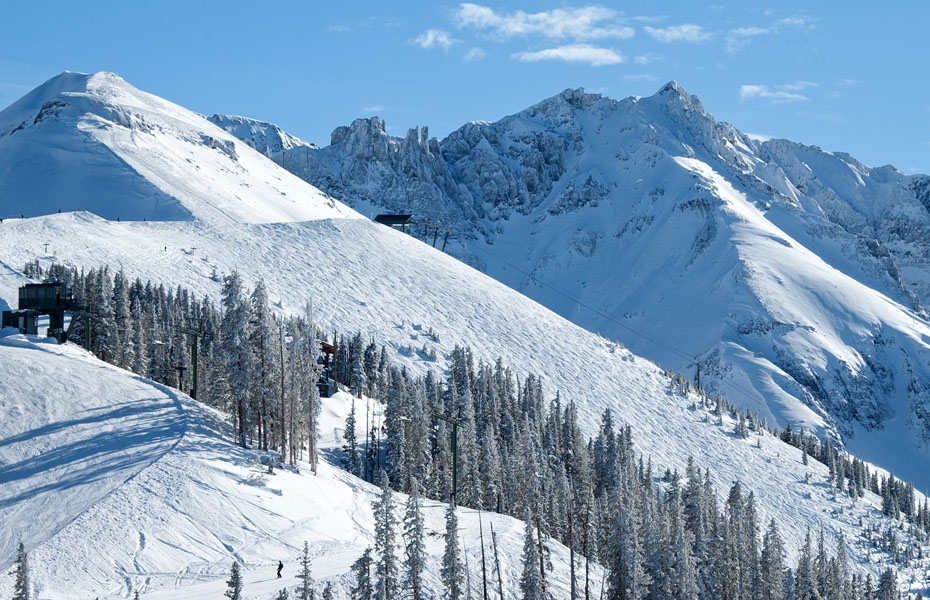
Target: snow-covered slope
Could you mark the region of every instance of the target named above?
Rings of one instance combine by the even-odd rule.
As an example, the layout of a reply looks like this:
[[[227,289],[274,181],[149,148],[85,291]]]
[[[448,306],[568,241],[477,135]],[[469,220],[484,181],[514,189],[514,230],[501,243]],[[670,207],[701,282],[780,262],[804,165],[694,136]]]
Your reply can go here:
[[[777,139],[760,143],[706,114],[699,100],[671,82],[651,97],[619,100],[571,89],[496,123],[469,123],[439,142],[414,129],[404,138],[389,138],[380,119],[359,120],[334,132],[330,147],[270,152],[276,162],[367,214],[386,208],[449,224],[465,242],[452,253],[587,329],[608,335],[661,365],[694,375],[700,363],[702,385],[785,426],[786,422],[842,440],[852,450],[930,486],[924,465],[930,454],[930,331],[923,306],[930,306],[930,186],[925,176],[908,177],[890,167],[869,168],[848,156]]]
[[[147,598],[221,598],[232,560],[244,564],[246,598],[269,598],[283,587],[296,588],[297,557],[305,540],[310,544],[315,580],[333,583],[338,593],[348,593],[348,568],[373,541],[372,503],[379,490],[324,462],[315,477],[305,463],[267,475],[256,454],[235,445],[223,416],[179,393],[100,362],[72,344],[64,346],[20,335],[0,336],[0,362],[21,366],[15,372],[5,368],[0,376],[0,409],[6,417],[0,427],[0,564],[9,566],[21,539],[30,553],[31,571],[38,599],[57,599],[126,597],[139,590]],[[493,523],[502,555],[502,576],[514,598],[519,576],[523,525],[512,518],[484,513],[485,536]],[[333,447],[339,443],[350,396],[342,393],[329,400],[321,417],[322,447]],[[478,513],[460,508],[460,532],[471,566],[480,562]],[[430,557],[425,585],[438,596],[442,538],[434,535],[426,539]],[[557,598],[566,595],[568,550],[553,543],[553,590]],[[423,511],[429,532],[444,531],[444,504],[426,500]],[[0,579],[0,594],[9,597],[11,578],[4,572]],[[286,578],[275,579],[277,560],[284,561]],[[401,518],[406,496],[396,495],[396,513]]]
[[[502,357],[520,373],[541,373],[547,391],[578,402],[580,424],[593,433],[605,408],[612,408],[620,421],[633,425],[637,449],[656,463],[683,472],[689,456],[694,455],[701,467],[710,467],[717,488],[723,492],[738,478],[755,493],[762,522],[775,517],[782,525],[791,558],[795,557],[807,527],[822,527],[833,537],[844,531],[858,556],[866,556],[858,520],[877,518],[880,501],[870,494],[857,504],[830,493],[827,468],[817,462],[802,468],[799,451],[771,437],[743,440],[734,435],[732,422],[716,425],[716,418],[692,407],[694,400],[677,394],[659,368],[618,345],[583,330],[481,273],[413,238],[366,220],[321,220],[303,223],[225,226],[197,223],[110,222],[87,214],[56,215],[4,223],[0,238],[4,263],[15,265],[38,256],[41,263],[62,262],[77,265],[120,265],[128,276],[156,277],[172,286],[179,284],[218,298],[221,284],[209,278],[214,268],[220,273],[235,268],[248,277],[263,276],[273,303],[284,311],[300,311],[310,301],[315,318],[325,326],[358,332],[387,345],[396,359],[417,373],[441,367],[456,344],[469,344],[485,361]],[[11,298],[19,279],[0,276],[0,297]],[[435,364],[420,349],[425,348],[441,357]],[[38,242],[50,241],[48,256]],[[426,334],[432,328],[438,341]]]
[[[209,122],[206,118],[150,94],[139,91],[112,73],[85,74],[66,72],[43,84],[3,111],[0,120],[0,218],[10,218],[84,209],[113,220],[181,220],[190,218],[255,222],[299,221],[317,218],[352,217],[355,213],[265,159],[247,145]]]
[[[197,293],[218,297],[221,284],[210,275],[238,269],[248,284],[263,277],[274,304],[282,311],[303,311],[308,301],[318,322],[328,328],[358,332],[388,346],[396,359],[417,373],[445,366],[445,358],[457,344],[471,345],[477,358],[492,360],[501,357],[521,375],[533,372],[544,377],[546,392],[578,403],[580,423],[592,434],[605,407],[613,409],[619,421],[632,425],[638,450],[661,466],[684,471],[688,457],[693,454],[701,467],[711,467],[717,489],[723,493],[737,478],[755,493],[761,521],[778,519],[793,561],[807,527],[823,527],[830,537],[845,532],[858,558],[868,555],[858,534],[860,517],[867,523],[878,518],[874,496],[856,503],[831,495],[825,466],[814,463],[803,469],[798,451],[770,437],[746,440],[734,437],[732,423],[725,419],[721,427],[674,389],[659,367],[618,345],[585,330],[487,276],[413,238],[361,218],[337,218],[264,224],[207,218],[169,222],[112,221],[84,212],[57,214],[53,207],[36,203],[37,212],[53,213],[47,216],[5,221],[0,228],[0,296],[10,303],[22,278],[15,273],[27,261],[37,259],[45,266],[54,261],[87,268],[106,264],[124,270],[127,276],[159,281],[170,287],[182,285]],[[701,165],[674,162],[680,176],[687,178]],[[733,196],[730,211],[739,216],[752,206]],[[80,148],[81,132],[76,129],[59,143]],[[224,167],[206,161],[198,164],[200,171]],[[149,114],[153,126],[171,115]],[[111,191],[116,196],[126,181],[116,180]],[[118,543],[136,544],[132,534]],[[193,179],[198,170],[189,164],[188,175]],[[262,520],[256,530],[276,525]],[[256,152],[254,158],[276,167]],[[105,519],[105,511],[91,520]],[[171,505],[183,511],[183,502]],[[435,350],[437,362],[428,358]]]

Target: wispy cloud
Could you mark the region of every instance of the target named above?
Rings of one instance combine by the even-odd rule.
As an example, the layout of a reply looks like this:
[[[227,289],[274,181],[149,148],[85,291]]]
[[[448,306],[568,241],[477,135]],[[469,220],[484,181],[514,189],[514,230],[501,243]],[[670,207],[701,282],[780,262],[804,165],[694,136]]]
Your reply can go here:
[[[843,116],[832,112],[815,112],[799,111],[795,113],[798,116],[815,119],[817,120],[833,122],[843,124],[848,124],[849,120]]]
[[[664,15],[650,16],[641,15],[632,17],[632,21],[640,23],[658,23],[664,21],[668,19],[668,15]]]
[[[775,87],[780,90],[792,92],[802,91],[811,88],[819,87],[819,84],[804,80],[798,80],[792,83],[787,83],[776,85]]]
[[[524,62],[552,61],[552,60],[575,63],[585,63],[591,66],[602,66],[621,63],[624,59],[620,53],[612,49],[593,46],[588,44],[571,44],[537,51],[513,53],[512,58]]]
[[[362,107],[362,111],[369,114],[383,112],[385,107],[381,105],[373,105],[375,106]]]
[[[648,74],[630,74],[624,75],[624,80],[632,82],[653,82],[657,80],[657,78],[655,75],[646,73]]]
[[[711,38],[712,34],[704,30],[702,26],[694,24],[683,24],[661,28],[657,28],[646,26],[644,29],[648,35],[660,42],[664,43],[679,42],[700,42],[705,41]]]
[[[756,26],[741,27],[728,30],[726,38],[726,51],[732,53],[738,52],[747,46],[753,38],[766,35],[777,35],[787,30],[796,30],[804,32],[808,32],[814,29],[817,19],[807,15],[795,15],[790,17],[779,19],[764,27]]]
[[[647,54],[639,55],[635,56],[633,60],[636,64],[643,65],[649,64],[658,60],[661,58],[659,55],[652,53],[645,53]]]
[[[483,48],[479,47],[472,47],[463,55],[462,60],[466,62],[475,62],[483,60],[487,56],[487,52]]]
[[[438,29],[429,29],[423,33],[412,41],[424,49],[430,49],[436,47],[447,50],[459,41],[454,39],[445,31]]]
[[[538,36],[553,40],[589,41],[607,39],[628,39],[634,36],[635,31],[621,20],[620,15],[617,11],[600,6],[587,6],[579,8],[562,8],[534,13],[519,11],[508,13],[499,13],[490,7],[471,3],[462,3],[454,15],[455,24],[460,28],[468,27],[483,31],[501,39],[517,37]]]
[[[774,89],[766,85],[741,85],[739,92],[739,100],[760,99],[769,100],[774,103],[784,103],[804,101],[810,100],[808,97],[786,89]]]
[[[833,84],[837,87],[854,87],[862,84],[863,82],[862,80],[847,78],[840,78]]]
[[[327,27],[327,31],[335,33],[346,33],[352,31],[348,26],[340,25],[331,25]]]

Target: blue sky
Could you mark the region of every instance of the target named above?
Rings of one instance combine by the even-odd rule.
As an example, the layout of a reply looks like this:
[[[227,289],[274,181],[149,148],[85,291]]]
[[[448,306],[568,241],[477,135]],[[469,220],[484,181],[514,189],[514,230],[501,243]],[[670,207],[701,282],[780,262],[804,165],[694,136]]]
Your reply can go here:
[[[930,2],[754,2],[672,2],[642,1],[593,3],[523,2],[328,2],[306,0],[262,6],[245,2],[97,2],[4,3],[0,41],[0,106],[4,107],[35,86],[63,70],[117,72],[135,86],[206,114],[239,114],[272,121],[299,137],[324,145],[335,127],[374,113],[384,118],[392,134],[403,135],[409,126],[428,125],[432,135],[443,136],[469,120],[497,120],[568,88],[581,87],[617,98],[651,94],[671,78],[701,98],[707,111],[747,132],[780,137],[847,152],[870,165],[893,164],[903,171],[930,173],[930,43],[925,32]]]

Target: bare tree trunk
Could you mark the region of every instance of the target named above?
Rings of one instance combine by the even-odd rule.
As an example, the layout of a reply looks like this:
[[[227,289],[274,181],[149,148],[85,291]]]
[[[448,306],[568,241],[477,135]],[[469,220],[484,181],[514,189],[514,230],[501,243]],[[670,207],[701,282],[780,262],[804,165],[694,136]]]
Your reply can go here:
[[[537,541],[539,557],[539,562],[541,581],[544,594],[545,597],[545,591],[546,585],[544,563],[543,545],[542,540],[540,520],[538,513],[535,516],[535,520],[537,531]]]
[[[568,516],[568,544],[570,552],[570,600],[575,600],[576,596],[575,558],[573,538],[573,528],[574,530],[573,515],[574,512],[570,501],[569,505]]]
[[[489,600],[487,586],[486,560],[485,559],[485,549],[483,539],[483,527],[480,510],[478,511],[479,525],[479,529],[481,548],[482,586],[483,584],[483,600]]]
[[[498,549],[496,541],[496,535],[493,529],[493,521],[490,525],[493,549],[494,551],[495,567],[497,574],[499,596],[500,600],[504,599],[502,579]]]

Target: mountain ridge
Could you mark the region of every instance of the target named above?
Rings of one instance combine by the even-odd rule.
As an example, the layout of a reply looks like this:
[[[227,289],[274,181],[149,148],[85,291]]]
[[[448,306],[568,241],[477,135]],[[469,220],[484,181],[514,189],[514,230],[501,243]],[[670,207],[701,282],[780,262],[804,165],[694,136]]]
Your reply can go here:
[[[388,136],[381,118],[359,119],[335,130],[331,146],[270,154],[274,161],[366,214],[388,211],[411,213],[450,226],[460,237],[450,252],[588,329],[601,332],[669,368],[691,372],[701,362],[704,386],[783,424],[789,422],[851,444],[857,452],[882,454],[885,441],[860,441],[886,426],[903,432],[924,457],[930,437],[926,332],[926,320],[930,297],[930,211],[925,176],[907,176],[890,166],[870,168],[846,154],[778,139],[759,141],[707,113],[701,101],[672,80],[650,97],[611,98],[571,88],[494,123],[469,122],[440,140],[428,137],[428,129],[412,128],[404,138]],[[746,249],[745,230],[782,257],[780,265]],[[674,300],[702,288],[709,300],[688,306]],[[717,334],[698,334],[701,343],[680,343],[679,335],[697,327]],[[722,182],[749,204],[741,208],[721,196]],[[795,267],[807,272],[789,289],[783,287]],[[846,290],[820,298],[809,290],[821,287]],[[902,349],[904,360],[881,350],[889,343]],[[654,322],[670,317],[676,323],[653,332]],[[868,288],[866,306],[857,306],[860,285]],[[630,332],[631,328],[659,339],[658,345]],[[898,334],[879,333],[890,325]],[[697,309],[697,324],[688,316]]]

